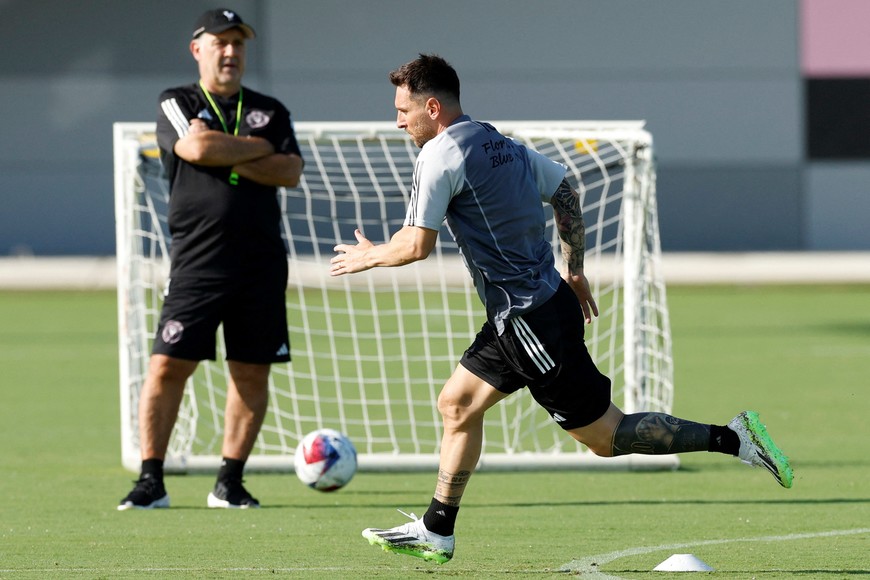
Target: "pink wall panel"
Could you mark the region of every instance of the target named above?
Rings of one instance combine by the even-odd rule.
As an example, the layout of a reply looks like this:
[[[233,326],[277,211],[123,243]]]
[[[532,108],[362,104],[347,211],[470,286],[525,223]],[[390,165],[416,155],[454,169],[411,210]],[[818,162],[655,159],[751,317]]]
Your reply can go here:
[[[803,74],[808,77],[870,77],[870,0],[802,0],[801,11],[801,63]]]

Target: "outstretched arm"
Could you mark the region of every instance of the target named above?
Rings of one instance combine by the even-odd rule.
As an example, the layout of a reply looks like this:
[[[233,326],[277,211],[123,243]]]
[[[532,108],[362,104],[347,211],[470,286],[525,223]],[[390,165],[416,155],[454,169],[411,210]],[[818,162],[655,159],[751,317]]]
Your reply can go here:
[[[339,254],[331,259],[330,275],[335,276],[363,271],[376,267],[387,267],[400,266],[427,258],[434,247],[437,239],[438,231],[415,226],[405,226],[394,234],[387,243],[376,245],[369,240],[358,230],[354,232],[358,243],[356,245],[344,244],[335,245],[334,250]]]
[[[585,241],[585,226],[580,205],[579,195],[570,186],[566,179],[563,179],[551,199],[563,257],[567,267],[563,277],[572,289],[580,302],[587,323],[591,322],[593,316],[599,316],[598,308],[590,289],[589,283],[584,273]]]

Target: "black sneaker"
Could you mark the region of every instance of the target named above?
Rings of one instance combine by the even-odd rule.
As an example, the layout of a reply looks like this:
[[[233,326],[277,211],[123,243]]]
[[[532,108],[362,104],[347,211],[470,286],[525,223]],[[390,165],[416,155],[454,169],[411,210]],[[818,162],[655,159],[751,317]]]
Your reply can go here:
[[[218,481],[215,486],[214,490],[208,495],[207,501],[208,507],[213,508],[248,509],[255,509],[260,507],[259,501],[252,497],[242,484],[242,479],[236,480]]]
[[[170,501],[162,480],[150,474],[144,474],[136,481],[133,489],[120,503],[117,508],[120,511],[135,509],[143,509],[166,508],[170,507]]]

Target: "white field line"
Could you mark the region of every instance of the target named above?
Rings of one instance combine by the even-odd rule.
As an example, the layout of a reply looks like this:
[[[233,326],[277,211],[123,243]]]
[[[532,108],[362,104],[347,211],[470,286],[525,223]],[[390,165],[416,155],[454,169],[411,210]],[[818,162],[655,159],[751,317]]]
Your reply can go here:
[[[825,537],[830,537],[870,533],[870,527],[846,530],[838,530],[774,536],[765,536],[753,538],[740,538],[705,540],[693,542],[678,543],[625,549],[603,554],[595,555],[572,561],[562,566],[558,571],[581,574],[584,578],[598,580],[620,580],[619,576],[609,575],[600,571],[600,566],[604,565],[621,558],[661,551],[673,551],[700,546],[745,542],[768,542],[789,541]]]
[[[870,533],[870,528],[857,528],[859,529],[842,530],[750,538],[740,538],[696,541],[626,549],[587,557],[569,562],[560,568],[559,572],[579,574],[585,579],[604,580],[621,580],[620,577],[606,574],[599,571],[599,567],[620,558],[660,551],[669,551],[700,546],[744,542],[775,542]],[[253,573],[260,572],[266,573],[329,572],[359,572],[358,567],[349,566],[345,567],[335,566],[331,567],[288,567],[284,568],[272,567],[240,567],[220,569],[157,567],[125,569],[70,567],[0,569],[0,574],[24,573],[65,574],[80,573],[91,574],[103,574],[122,571],[128,573],[159,573],[163,572],[180,573],[213,572]],[[505,570],[506,575],[516,570]]]

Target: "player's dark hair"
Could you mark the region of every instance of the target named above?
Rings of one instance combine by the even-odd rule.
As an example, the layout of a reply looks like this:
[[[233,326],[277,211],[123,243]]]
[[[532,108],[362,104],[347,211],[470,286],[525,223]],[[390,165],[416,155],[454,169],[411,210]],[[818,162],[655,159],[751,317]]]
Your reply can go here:
[[[460,83],[457,73],[447,61],[438,55],[421,53],[415,60],[406,63],[390,73],[389,78],[392,84],[397,87],[406,86],[413,96],[450,96],[459,104],[460,92]]]

